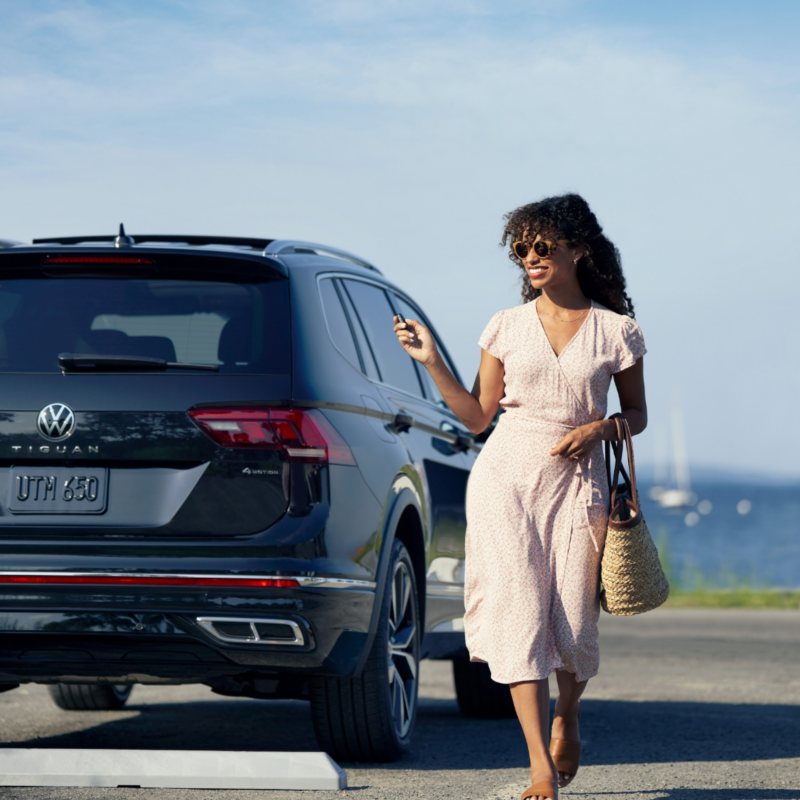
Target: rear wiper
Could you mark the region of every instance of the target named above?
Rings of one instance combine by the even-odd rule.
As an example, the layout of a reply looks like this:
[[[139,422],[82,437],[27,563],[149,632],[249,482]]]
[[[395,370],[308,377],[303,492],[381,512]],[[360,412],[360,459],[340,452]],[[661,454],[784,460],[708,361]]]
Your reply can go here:
[[[164,359],[146,357],[80,354],[63,353],[58,356],[59,365],[63,373],[73,372],[110,371],[165,371],[171,369],[214,371],[220,371],[217,365],[177,362],[169,362]]]

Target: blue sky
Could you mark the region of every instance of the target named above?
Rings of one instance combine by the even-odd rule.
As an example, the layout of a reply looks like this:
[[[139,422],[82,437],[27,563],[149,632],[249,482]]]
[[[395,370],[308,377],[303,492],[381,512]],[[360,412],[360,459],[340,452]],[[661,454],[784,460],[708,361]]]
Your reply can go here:
[[[796,44],[800,37],[800,2],[546,0],[522,2],[362,2],[54,2],[0,2],[0,237],[27,240],[37,236],[104,233],[124,221],[128,230],[302,238],[344,247],[368,258],[421,302],[446,340],[469,386],[480,358],[476,340],[494,311],[519,303],[518,275],[497,246],[503,213],[532,199],[573,189],[585,195],[622,254],[631,293],[649,350],[645,363],[651,423],[636,451],[641,462],[651,461],[655,431],[668,426],[671,391],[682,395],[692,463],[800,477],[800,433],[794,423],[800,388],[798,365],[798,256],[795,234],[800,196],[800,72]]]

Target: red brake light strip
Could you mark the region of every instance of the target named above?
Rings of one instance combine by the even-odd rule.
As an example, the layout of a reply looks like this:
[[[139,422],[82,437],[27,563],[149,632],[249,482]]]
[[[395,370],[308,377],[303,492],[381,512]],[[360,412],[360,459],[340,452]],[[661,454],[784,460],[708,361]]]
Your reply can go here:
[[[298,580],[287,578],[251,578],[195,577],[108,575],[18,575],[0,574],[0,584],[57,585],[100,585],[123,586],[177,586],[200,587],[241,588],[299,588]]]
[[[125,256],[58,256],[56,257],[47,257],[43,263],[46,265],[69,264],[125,264],[148,265],[153,264],[152,260],[143,257]]]

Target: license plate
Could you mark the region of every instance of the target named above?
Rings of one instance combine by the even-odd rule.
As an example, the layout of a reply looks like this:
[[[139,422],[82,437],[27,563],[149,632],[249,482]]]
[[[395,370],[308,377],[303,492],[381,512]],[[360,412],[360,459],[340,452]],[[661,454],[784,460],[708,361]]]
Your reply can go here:
[[[44,468],[28,467],[12,467],[8,510],[13,514],[100,514],[106,510],[107,490],[107,470],[103,468],[77,468],[55,467]]]

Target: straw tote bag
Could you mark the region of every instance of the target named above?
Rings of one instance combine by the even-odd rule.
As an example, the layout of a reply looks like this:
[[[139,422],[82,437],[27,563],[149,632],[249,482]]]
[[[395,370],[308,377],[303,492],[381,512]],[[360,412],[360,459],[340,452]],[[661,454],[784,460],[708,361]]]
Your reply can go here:
[[[606,540],[601,563],[601,603],[604,610],[614,615],[634,615],[651,610],[663,604],[669,595],[669,585],[660,562],[659,555],[639,507],[631,436],[627,420],[620,414],[613,414],[617,429],[617,442],[605,442],[605,453],[610,495],[610,512]],[[627,447],[628,472],[622,464],[623,452]],[[614,454],[613,481],[611,477],[610,447]],[[623,482],[618,483],[621,475]]]

